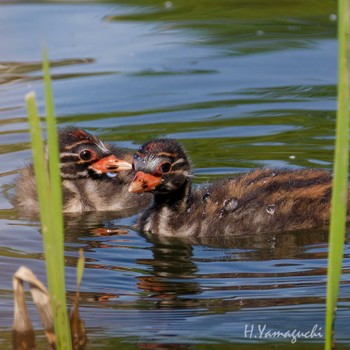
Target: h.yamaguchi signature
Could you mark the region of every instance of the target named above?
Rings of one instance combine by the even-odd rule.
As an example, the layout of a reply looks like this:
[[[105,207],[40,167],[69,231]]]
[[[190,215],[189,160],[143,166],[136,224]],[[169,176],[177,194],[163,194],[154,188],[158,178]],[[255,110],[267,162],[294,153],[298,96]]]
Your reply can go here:
[[[255,339],[269,339],[276,338],[289,339],[292,344],[296,343],[300,339],[312,339],[317,338],[322,339],[323,335],[322,328],[316,323],[311,329],[303,330],[297,328],[288,330],[279,330],[268,328],[266,324],[245,324],[244,331],[244,338]]]

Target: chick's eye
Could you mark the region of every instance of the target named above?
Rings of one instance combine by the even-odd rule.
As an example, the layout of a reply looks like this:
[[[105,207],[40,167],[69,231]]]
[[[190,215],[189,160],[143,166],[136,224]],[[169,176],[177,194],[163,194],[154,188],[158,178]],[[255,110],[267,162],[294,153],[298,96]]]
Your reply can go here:
[[[91,151],[87,149],[83,150],[79,153],[80,160],[81,159],[85,161],[91,160],[94,156],[94,153]]]
[[[162,173],[168,173],[171,169],[171,164],[169,163],[163,163],[162,165],[161,163],[160,169]]]

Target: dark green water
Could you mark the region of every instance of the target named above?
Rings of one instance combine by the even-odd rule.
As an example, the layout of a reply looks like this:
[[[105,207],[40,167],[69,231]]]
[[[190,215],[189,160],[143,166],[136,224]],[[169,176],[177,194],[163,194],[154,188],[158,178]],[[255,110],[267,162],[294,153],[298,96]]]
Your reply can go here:
[[[9,202],[17,170],[32,158],[23,95],[33,89],[36,93],[43,112],[43,85],[41,79],[41,45],[47,43],[52,67],[53,85],[59,126],[74,125],[90,130],[105,141],[134,149],[143,142],[156,137],[175,137],[185,144],[195,166],[197,183],[259,167],[306,167],[332,169],[336,99],[337,51],[335,1],[191,1],[116,1],[76,3],[22,2],[0,3],[0,269],[0,349],[11,349],[12,299],[12,274],[21,264],[29,267],[45,281],[41,236],[37,223],[20,218]],[[187,243],[177,240],[160,240],[155,237],[146,237],[132,229],[136,216],[121,219],[111,213],[72,218],[65,225],[68,299],[71,304],[75,287],[75,266],[79,248],[84,248],[87,261],[82,288],[81,314],[86,323],[89,340],[89,349],[323,349],[327,251],[327,233],[319,231],[239,238],[228,241]],[[349,347],[350,291],[350,249],[347,241],[336,325],[336,338],[340,349]],[[280,334],[296,329],[305,332],[315,327],[316,332],[309,340],[302,336],[295,344]],[[93,230],[100,227],[123,228],[128,234],[97,237]],[[45,343],[37,315],[30,303],[41,349]],[[280,331],[279,336],[269,336],[268,330]]]

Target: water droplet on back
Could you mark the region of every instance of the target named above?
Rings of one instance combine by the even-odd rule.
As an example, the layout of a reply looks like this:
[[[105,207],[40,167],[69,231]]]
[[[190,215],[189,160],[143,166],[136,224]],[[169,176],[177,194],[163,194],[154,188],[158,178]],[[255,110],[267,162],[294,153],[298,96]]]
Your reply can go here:
[[[275,212],[276,208],[275,204],[271,204],[273,205],[268,205],[266,208],[266,212],[271,215],[273,215]]]
[[[210,198],[210,196],[211,196],[209,192],[207,192],[203,195],[202,199],[204,202],[208,202]]]
[[[224,209],[227,211],[231,211],[235,210],[238,206],[238,202],[237,198],[231,198],[224,201]]]
[[[107,172],[106,175],[111,178],[118,176],[117,175],[117,173]]]

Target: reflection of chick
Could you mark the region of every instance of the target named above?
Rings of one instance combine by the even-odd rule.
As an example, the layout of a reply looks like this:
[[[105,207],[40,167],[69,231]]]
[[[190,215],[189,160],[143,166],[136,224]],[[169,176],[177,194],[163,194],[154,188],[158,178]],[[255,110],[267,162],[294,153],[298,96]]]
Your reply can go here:
[[[152,259],[137,259],[137,263],[147,268],[147,271],[151,271],[151,274],[139,276],[137,287],[147,293],[147,298],[155,299],[157,307],[172,308],[194,307],[198,304],[198,300],[193,296],[200,293],[200,286],[196,280],[197,267],[196,263],[192,261],[193,255],[192,256],[193,247],[189,244],[185,243],[180,240],[160,236],[150,235],[147,238],[148,242],[152,244]]]
[[[158,139],[144,144],[134,156],[134,167],[136,174],[129,190],[136,193],[150,192],[154,194],[153,204],[144,212],[139,221],[139,228],[144,231],[162,235],[184,237],[201,237],[219,235],[254,234],[264,232],[272,232],[305,229],[328,224],[329,220],[331,189],[331,183],[332,177],[328,171],[320,170],[279,170],[259,169],[237,177],[223,179],[195,190],[191,187],[191,167],[190,162],[183,148],[177,141],[169,139]]]

